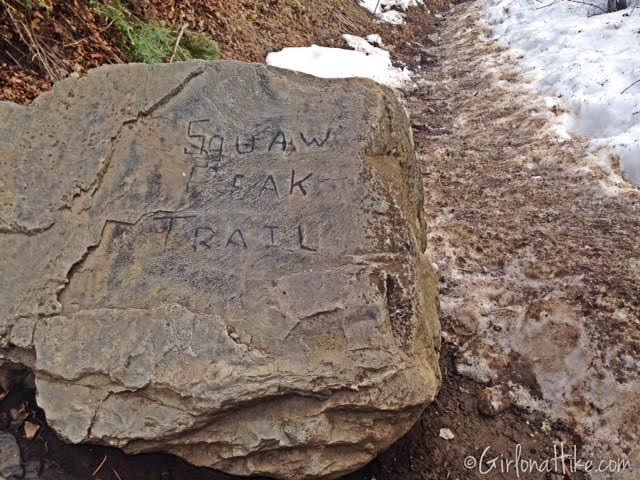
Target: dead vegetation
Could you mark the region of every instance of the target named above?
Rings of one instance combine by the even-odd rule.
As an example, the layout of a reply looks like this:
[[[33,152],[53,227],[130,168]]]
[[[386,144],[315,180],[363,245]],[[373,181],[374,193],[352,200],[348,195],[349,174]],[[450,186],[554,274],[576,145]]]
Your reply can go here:
[[[28,103],[40,93],[50,88],[52,83],[74,72],[80,72],[107,63],[123,62],[123,53],[119,47],[108,22],[101,20],[92,12],[87,3],[79,0],[54,2],[41,0],[36,3],[18,0],[0,0],[0,100],[8,100],[20,103]]]
[[[387,43],[399,46],[402,51],[394,53],[395,57],[406,61],[405,53],[415,54],[421,46],[415,42],[414,33],[433,22],[427,8],[416,8],[410,16],[414,29],[400,29],[376,22],[372,15],[352,0],[207,0],[0,0],[0,99],[25,104],[50,87],[54,82],[71,75],[79,75],[99,65],[135,61],[148,63],[196,58],[214,59],[219,58],[263,62],[267,53],[288,46],[307,46],[313,44],[344,47],[341,34],[366,35],[372,33],[380,33]],[[439,0],[430,8],[441,6]]]

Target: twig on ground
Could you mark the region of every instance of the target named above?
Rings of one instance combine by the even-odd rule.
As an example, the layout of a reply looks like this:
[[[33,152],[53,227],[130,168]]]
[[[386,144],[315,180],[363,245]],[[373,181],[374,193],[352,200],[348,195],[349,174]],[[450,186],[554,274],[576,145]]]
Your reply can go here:
[[[638,79],[625,88],[624,90],[619,93],[622,94],[623,94],[635,85],[639,83],[640,83],[640,79]]]
[[[536,10],[537,10],[550,7],[556,4],[562,0],[555,0],[548,4],[546,4],[536,8]],[[538,3],[542,3],[541,1]]]
[[[103,459],[96,469],[92,472],[92,477],[96,477],[94,476],[99,472],[106,462],[107,460],[107,455],[105,454]]]
[[[604,9],[598,5],[588,2],[580,0],[554,0],[554,1],[548,4],[536,8],[536,9],[540,9],[549,7],[559,2],[560,1],[567,1],[567,2],[580,4],[592,7],[597,9],[604,13],[609,13]]]
[[[56,81],[64,78],[68,73],[56,55],[49,51],[46,45],[42,44],[26,24],[20,22],[24,31],[29,38],[29,42],[24,42],[28,44],[34,53],[33,57],[38,58],[47,74],[52,81]]]
[[[8,49],[6,49],[5,52],[20,68],[24,68],[20,62],[12,55]]]
[[[99,34],[108,29],[114,22],[114,20],[111,20],[106,26],[92,34],[86,37],[81,38],[81,39],[63,45],[64,48],[76,45],[84,41],[86,41],[92,38],[95,34],[95,33]]]
[[[168,63],[172,63],[177,52],[178,47],[181,39],[188,25],[186,22],[181,28],[176,40],[176,42],[171,56]]]
[[[592,4],[592,3],[579,0],[564,0],[571,3],[575,3],[593,7],[599,10],[604,13],[610,13],[605,9],[596,4]]]
[[[65,78],[68,72],[59,57],[44,44],[38,38],[24,22],[17,19],[13,14],[17,12],[13,6],[9,4],[4,0],[0,0],[0,3],[5,7],[11,21],[20,39],[29,49],[33,54],[33,58],[37,58],[50,80],[55,81]]]

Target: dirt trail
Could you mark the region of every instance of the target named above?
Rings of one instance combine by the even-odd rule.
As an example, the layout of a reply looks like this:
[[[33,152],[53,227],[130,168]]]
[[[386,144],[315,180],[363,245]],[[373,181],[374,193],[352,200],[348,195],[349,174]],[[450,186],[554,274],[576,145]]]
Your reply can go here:
[[[630,458],[636,473],[592,478],[640,478],[640,247],[640,193],[613,173],[600,168],[582,140],[560,138],[553,131],[559,109],[545,105],[540,97],[531,94],[506,53],[489,36],[481,21],[482,5],[476,2],[456,6],[440,29],[432,63],[419,80],[420,87],[406,99],[414,121],[416,144],[424,172],[425,209],[430,227],[429,255],[440,277],[440,297],[445,345],[454,351],[455,371],[480,383],[509,385],[520,406],[531,406],[574,427],[585,441],[585,456],[599,459]]]

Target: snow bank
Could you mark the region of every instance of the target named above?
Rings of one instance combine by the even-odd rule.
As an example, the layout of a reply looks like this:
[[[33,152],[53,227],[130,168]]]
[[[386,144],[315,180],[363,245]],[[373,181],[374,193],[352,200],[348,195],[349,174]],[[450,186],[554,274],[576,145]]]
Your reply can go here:
[[[606,10],[606,0],[590,0],[596,7],[560,0],[499,0],[486,0],[485,19],[492,28],[492,32],[517,55],[524,70],[532,75],[534,88],[540,92],[557,96],[569,113],[563,117],[564,126],[571,132],[589,138],[595,147],[603,146],[619,154],[624,177],[640,187],[640,83],[628,88],[635,81],[640,79],[640,5],[632,12],[631,8],[614,13],[602,14],[602,10]],[[632,6],[637,0],[629,0]]]
[[[405,21],[405,15],[398,10],[398,7],[405,12],[408,8],[424,4],[422,0],[359,0],[360,5],[376,15],[379,20],[396,25],[403,25]]]
[[[335,78],[358,77],[368,78],[393,88],[403,88],[412,84],[409,70],[397,68],[392,65],[390,53],[382,48],[383,44],[379,34],[371,34],[365,39],[351,35],[343,35],[344,39],[353,50],[315,46],[307,47],[295,47],[285,48],[278,52],[272,52],[267,55],[266,62],[269,65],[298,71],[325,78]],[[409,8],[424,4],[424,0],[358,0],[361,6],[374,13],[379,20],[398,25],[405,24],[405,14],[398,10],[405,11]]]
[[[366,39],[370,44],[375,45],[381,47],[383,46],[383,42],[381,36],[378,34],[371,34],[366,37]]]
[[[350,50],[317,46],[285,48],[278,52],[268,53],[266,60],[268,65],[294,70],[325,78],[336,78],[359,77],[369,78],[393,88],[403,88],[411,83],[410,73],[408,69],[400,69],[393,66],[391,60],[389,52],[372,45],[363,38],[350,35],[343,35],[344,40],[355,50]]]

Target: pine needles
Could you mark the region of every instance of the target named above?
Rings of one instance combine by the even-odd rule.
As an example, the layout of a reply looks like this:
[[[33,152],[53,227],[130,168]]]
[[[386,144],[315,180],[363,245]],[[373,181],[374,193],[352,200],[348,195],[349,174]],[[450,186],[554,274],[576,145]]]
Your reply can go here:
[[[144,22],[135,16],[118,0],[113,0],[103,3],[94,0],[90,2],[91,8],[99,15],[111,22],[121,35],[121,41],[127,53],[127,60],[134,62],[149,63],[159,63],[177,60],[190,60],[195,59],[216,60],[220,58],[219,48],[216,42],[206,33],[191,31],[185,28],[179,32],[172,29],[159,22],[152,21]]]

